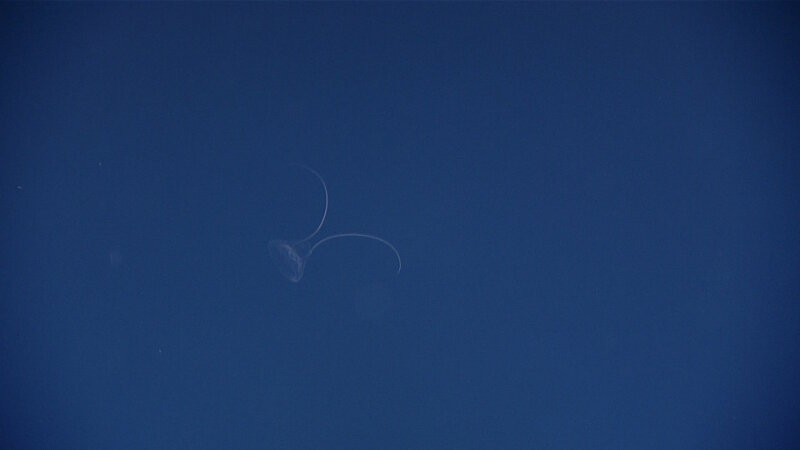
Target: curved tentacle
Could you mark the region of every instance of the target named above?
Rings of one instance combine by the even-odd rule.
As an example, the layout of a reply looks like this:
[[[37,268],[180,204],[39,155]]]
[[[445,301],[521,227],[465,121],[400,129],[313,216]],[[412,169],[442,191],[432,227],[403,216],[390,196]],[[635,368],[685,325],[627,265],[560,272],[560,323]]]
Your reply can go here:
[[[329,200],[327,187],[325,182],[321,175],[315,170],[305,165],[298,163],[293,163],[290,165],[298,166],[307,170],[317,177],[320,181],[322,185],[324,191],[325,199],[325,204],[323,213],[322,218],[319,224],[312,234],[297,242],[299,243],[304,242],[312,238],[319,232],[323,225],[326,218],[328,207]]]
[[[308,252],[308,257],[320,245],[325,242],[333,239],[347,237],[359,237],[371,239],[376,240],[384,244],[390,248],[395,254],[398,260],[398,265],[397,274],[401,271],[402,266],[402,262],[399,253],[393,245],[387,241],[383,239],[376,236],[366,234],[356,233],[343,233],[329,236],[317,242]]]

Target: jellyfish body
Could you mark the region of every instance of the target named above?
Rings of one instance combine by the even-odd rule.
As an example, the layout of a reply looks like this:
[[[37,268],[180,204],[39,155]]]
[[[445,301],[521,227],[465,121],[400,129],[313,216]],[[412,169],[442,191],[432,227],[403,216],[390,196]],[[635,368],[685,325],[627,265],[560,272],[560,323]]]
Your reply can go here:
[[[315,230],[307,237],[297,241],[290,241],[282,239],[269,240],[268,247],[270,256],[279,271],[287,280],[296,283],[303,278],[306,262],[316,248],[323,243],[333,239],[349,237],[371,239],[382,243],[391,249],[397,257],[398,263],[397,274],[402,269],[402,262],[399,253],[391,243],[377,236],[360,233],[343,233],[329,236],[319,240],[310,247],[308,241],[318,233],[324,224],[328,208],[328,193],[326,183],[319,173],[309,167],[298,164],[292,164],[303,168],[315,175],[321,182],[325,196],[325,205],[321,221]]]
[[[292,282],[299,282],[304,273],[306,258],[298,252],[297,248],[289,242],[284,240],[277,239],[269,241],[268,245],[268,249],[273,262],[284,277]]]

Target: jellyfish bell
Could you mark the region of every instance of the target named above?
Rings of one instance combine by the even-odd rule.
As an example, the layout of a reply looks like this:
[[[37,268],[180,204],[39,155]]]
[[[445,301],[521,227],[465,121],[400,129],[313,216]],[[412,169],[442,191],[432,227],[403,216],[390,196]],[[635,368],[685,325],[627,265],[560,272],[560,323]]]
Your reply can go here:
[[[280,239],[275,239],[268,242],[268,248],[270,256],[273,262],[283,276],[290,281],[296,283],[302,279],[306,262],[307,252],[304,251],[304,245],[294,243]]]

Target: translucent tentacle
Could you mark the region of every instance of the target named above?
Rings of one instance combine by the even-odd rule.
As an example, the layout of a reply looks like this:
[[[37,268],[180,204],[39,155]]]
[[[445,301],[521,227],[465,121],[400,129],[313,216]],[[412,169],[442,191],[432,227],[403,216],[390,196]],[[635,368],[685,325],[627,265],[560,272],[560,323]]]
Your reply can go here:
[[[297,163],[293,163],[290,165],[298,166],[307,170],[316,176],[320,181],[322,185],[324,191],[325,199],[325,204],[323,213],[322,218],[319,224],[312,234],[297,242],[299,243],[304,242],[312,238],[319,232],[323,225],[326,218],[328,207],[329,200],[327,187],[325,182],[321,175],[318,172],[311,168],[302,164]]]
[[[402,266],[402,262],[399,253],[393,245],[387,241],[383,239],[376,236],[366,234],[356,233],[345,233],[341,234],[338,234],[327,237],[319,241],[308,251],[309,257],[313,251],[320,245],[325,242],[333,239],[347,237],[359,237],[376,240],[384,244],[390,248],[395,254],[398,260],[398,265],[397,274],[401,271]]]

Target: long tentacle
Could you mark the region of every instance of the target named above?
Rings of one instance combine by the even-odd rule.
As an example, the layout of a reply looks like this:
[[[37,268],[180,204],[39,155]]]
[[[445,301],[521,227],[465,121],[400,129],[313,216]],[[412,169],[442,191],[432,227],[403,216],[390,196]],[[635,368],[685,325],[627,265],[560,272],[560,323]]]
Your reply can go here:
[[[327,237],[319,241],[309,250],[308,255],[310,256],[313,251],[320,245],[325,242],[333,239],[347,237],[359,237],[371,239],[376,240],[384,244],[390,248],[395,254],[398,260],[398,266],[397,273],[399,273],[402,267],[402,262],[399,253],[393,245],[387,241],[383,239],[376,236],[366,234],[356,233],[344,233],[342,234],[338,234]]]
[[[307,170],[316,176],[320,181],[322,185],[324,191],[325,199],[325,204],[323,213],[322,218],[319,224],[312,234],[297,242],[300,243],[304,242],[315,236],[319,232],[323,225],[325,221],[327,213],[329,200],[327,187],[325,182],[321,175],[318,172],[311,168],[302,164],[297,163],[293,163],[290,165],[298,166]]]

